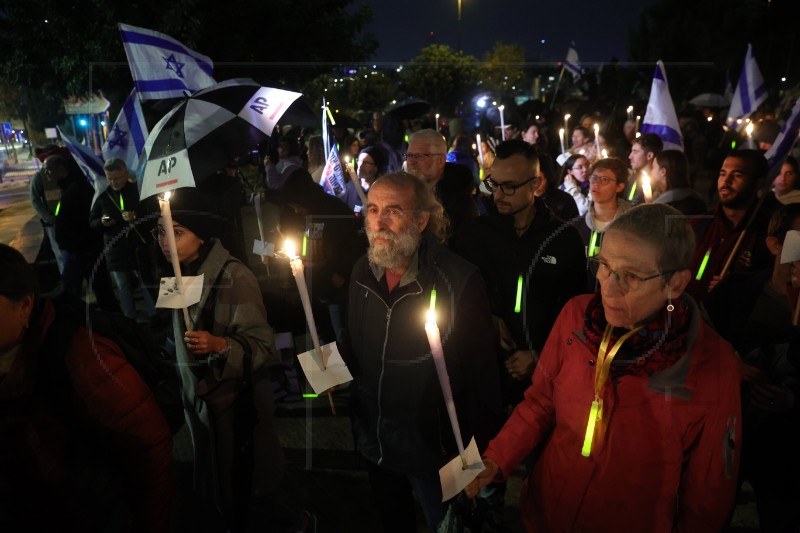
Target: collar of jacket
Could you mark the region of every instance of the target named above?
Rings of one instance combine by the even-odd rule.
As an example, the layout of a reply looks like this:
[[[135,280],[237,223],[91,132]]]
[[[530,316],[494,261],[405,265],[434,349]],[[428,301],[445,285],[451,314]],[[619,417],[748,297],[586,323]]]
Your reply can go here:
[[[688,382],[688,378],[691,367],[701,321],[701,312],[697,304],[690,296],[683,294],[681,300],[691,314],[687,333],[688,339],[686,353],[671,366],[650,376],[648,380],[648,389],[655,392],[683,400],[691,400],[694,392]],[[572,332],[582,344],[588,348],[582,328]]]
[[[433,238],[424,234],[408,268],[401,278],[398,287],[403,287],[417,280],[420,276],[420,274],[428,271],[428,267],[436,264],[438,256],[443,247]],[[369,262],[369,267],[376,281],[380,282],[385,272],[384,268]],[[420,281],[420,284],[424,285],[424,281]]]
[[[553,218],[551,211],[545,203],[540,197],[536,197],[534,201],[534,207],[535,211],[533,220],[522,236],[518,236],[520,239],[526,235],[532,234]],[[493,213],[482,217],[478,217],[478,220],[485,220],[486,224],[497,230],[517,236],[513,216],[501,214],[494,211]]]

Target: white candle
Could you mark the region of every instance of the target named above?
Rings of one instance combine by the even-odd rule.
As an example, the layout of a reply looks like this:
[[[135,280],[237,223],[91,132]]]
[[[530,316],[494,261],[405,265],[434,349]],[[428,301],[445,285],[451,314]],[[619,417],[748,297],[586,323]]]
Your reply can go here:
[[[601,155],[600,154],[599,132],[599,126],[596,122],[593,126],[594,130],[596,149],[597,156]]]
[[[504,118],[504,105],[500,105],[498,109],[499,109],[500,113],[501,131],[501,136],[503,141],[507,140],[506,139],[505,123]]]
[[[563,128],[559,130],[559,134],[561,149],[561,154],[566,153],[565,144],[565,131]]]
[[[163,218],[165,227],[164,229],[167,239],[171,262],[173,267],[178,293],[185,296],[184,285],[178,256],[173,223],[169,201],[171,194],[169,191],[164,194],[164,198],[159,198],[160,211]],[[188,331],[193,330],[192,325],[187,308],[182,308],[186,327]]]
[[[435,116],[436,120],[436,130],[438,133],[439,129],[439,120],[440,114],[438,113],[437,112]]]
[[[484,155],[482,148],[482,144],[480,134],[477,134],[476,136],[478,152],[479,152],[479,156],[481,167],[482,169],[485,166]]]
[[[366,195],[361,184],[361,181],[356,172],[351,178],[354,184],[357,193],[363,205],[366,209],[367,201]]]
[[[294,244],[291,240],[286,240],[284,247],[284,251],[290,259],[290,266],[297,285],[314,348],[317,352],[323,362],[323,370],[326,370],[326,363],[320,345],[318,334],[313,314],[308,290],[304,275],[304,266],[301,258],[297,256]]]
[[[633,110],[634,110],[633,106],[628,106],[627,111],[628,120],[633,119]]]
[[[642,171],[642,175],[641,179],[642,185],[642,191],[646,202],[649,203],[652,199],[652,193],[651,180],[649,175],[646,171]]]
[[[639,133],[640,122],[641,116],[637,115],[636,117],[635,126],[635,132]],[[638,134],[637,137],[638,139]]]
[[[568,121],[571,116],[571,114],[565,114],[564,119],[564,129],[567,135],[565,146],[568,148],[570,143]]]
[[[601,154],[602,152],[602,158],[604,159],[609,157],[606,149],[602,149]]]
[[[253,200],[257,221],[259,232],[260,239],[263,245],[265,240],[264,237],[262,218],[261,206],[260,201],[260,196],[257,192],[253,192]]]
[[[436,323],[434,305],[435,307],[435,289],[431,296],[431,308],[428,312],[427,320],[425,324],[425,329],[440,384],[443,394],[448,414],[454,434],[459,453],[462,460],[462,465],[465,470],[467,466],[465,453],[459,424],[455,408],[447,369],[444,357],[439,328]]]

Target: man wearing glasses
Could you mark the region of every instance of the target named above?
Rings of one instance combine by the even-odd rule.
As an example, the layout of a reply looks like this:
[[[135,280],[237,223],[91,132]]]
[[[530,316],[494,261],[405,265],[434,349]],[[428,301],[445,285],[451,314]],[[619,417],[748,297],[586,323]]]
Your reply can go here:
[[[450,236],[455,235],[464,221],[479,216],[478,208],[472,198],[474,183],[470,170],[462,165],[446,162],[447,145],[443,136],[432,129],[418,131],[411,135],[406,156],[407,171],[423,181],[431,187],[442,204],[450,224]]]
[[[492,193],[497,212],[467,222],[454,240],[453,247],[455,251],[479,267],[488,285],[492,309],[498,328],[498,342],[502,356],[500,362],[505,405],[517,405],[530,382],[530,378],[541,350],[560,310],[570,298],[582,292],[586,275],[586,263],[580,238],[573,227],[558,220],[534,192],[542,179],[536,149],[524,141],[516,139],[503,142],[497,146],[491,177],[484,180]]]

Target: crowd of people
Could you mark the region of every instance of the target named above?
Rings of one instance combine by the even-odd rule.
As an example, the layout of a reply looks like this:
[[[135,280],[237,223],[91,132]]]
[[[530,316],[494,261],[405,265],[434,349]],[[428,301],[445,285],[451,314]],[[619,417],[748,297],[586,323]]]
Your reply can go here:
[[[661,138],[626,127],[615,133],[592,114],[570,131],[571,147],[553,151],[553,128],[535,119],[509,120],[503,136],[474,138],[474,131],[436,131],[426,118],[413,122],[377,112],[365,131],[335,130],[346,186],[339,196],[321,179],[325,162],[321,136],[294,128],[272,138],[258,160],[259,188],[278,213],[280,234],[306,237],[305,270],[321,341],[336,342],[354,380],[348,388],[353,437],[384,531],[417,531],[416,505],[430,530],[435,532],[454,510],[443,498],[438,470],[459,453],[423,324],[433,295],[446,365],[464,443],[474,437],[486,467],[464,491],[481,508],[503,509],[507,480],[521,464],[527,476],[518,507],[528,531],[723,531],[728,525],[744,480],[754,487],[761,531],[796,531],[800,526],[800,462],[792,447],[800,433],[799,386],[800,352],[796,308],[800,288],[800,261],[781,262],[786,235],[800,230],[800,184],[796,157],[788,156],[771,184],[763,148],[723,150],[712,167],[698,150],[664,150]],[[281,361],[272,326],[283,317],[264,297],[243,244],[241,209],[247,204],[237,160],[193,188],[173,191],[171,225],[162,217],[156,198],[139,201],[135,178],[118,158],[104,162],[109,187],[96,195],[63,147],[49,146],[40,150],[41,169],[31,180],[30,195],[62,279],[56,289],[44,295],[36,271],[8,246],[0,246],[0,315],[7,326],[0,338],[0,503],[0,522],[8,531],[105,530],[104,520],[119,520],[118,531],[181,531],[169,516],[181,498],[195,498],[218,511],[219,531],[316,531],[316,516],[279,498],[285,463],[275,422],[269,368]],[[89,324],[74,325],[61,356],[48,352],[67,317],[57,293],[84,300],[89,289],[100,309],[139,321],[143,334],[159,334],[165,356],[172,364],[193,452],[191,488],[171,486],[173,429],[144,376],[114,339],[93,335]],[[159,278],[174,275],[170,253],[177,253],[182,276],[205,276],[200,300],[185,313],[155,307]],[[73,454],[76,448],[103,450],[116,476],[105,497],[124,506],[97,508],[98,489],[76,474],[89,454]],[[58,515],[34,512],[32,504],[43,496],[60,504]],[[697,189],[699,175],[717,182],[711,195]],[[502,531],[503,523],[491,523],[484,530]]]

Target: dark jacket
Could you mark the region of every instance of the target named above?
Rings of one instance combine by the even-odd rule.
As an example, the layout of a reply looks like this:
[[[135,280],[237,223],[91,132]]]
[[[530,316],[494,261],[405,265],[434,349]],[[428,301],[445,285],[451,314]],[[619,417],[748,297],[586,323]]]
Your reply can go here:
[[[685,215],[692,216],[705,214],[707,210],[706,202],[701,195],[692,189],[688,188],[680,188],[666,191],[662,195],[655,199],[653,203],[661,203],[672,206]]]
[[[460,164],[446,162],[442,177],[435,185],[435,194],[443,206],[450,224],[449,236],[457,235],[461,225],[466,221],[479,215],[479,210],[472,196],[472,192],[475,186],[472,176],[468,168]]]
[[[61,193],[61,199],[55,223],[56,241],[61,249],[75,253],[95,251],[99,248],[100,236],[90,230],[89,218],[94,192],[91,186],[83,176],[73,174],[63,178],[58,183]]]
[[[541,350],[560,311],[568,300],[581,292],[585,285],[586,262],[582,243],[575,229],[567,223],[560,222],[538,197],[535,201],[536,214],[529,229],[520,238],[515,231],[512,217],[498,214],[489,215],[469,221],[453,242],[453,251],[478,266],[487,284],[493,314],[505,322],[519,350]],[[515,311],[519,276],[523,276],[523,289],[520,312]],[[521,399],[526,385],[521,382],[515,382],[517,400]]]
[[[579,211],[575,199],[568,193],[556,187],[549,187],[541,197],[544,202],[557,217],[563,221],[569,221],[579,216]]]
[[[143,230],[139,229],[135,231],[131,230],[131,224],[122,218],[122,211],[137,211],[139,203],[137,186],[132,183],[127,183],[120,191],[115,191],[109,186],[104,193],[100,194],[91,209],[89,219],[90,226],[93,230],[102,234],[104,243],[104,251],[106,263],[109,271],[130,271],[136,269],[134,246],[145,243]],[[101,219],[105,214],[117,222],[111,226],[104,226]]]
[[[429,238],[424,238],[419,248],[417,258],[393,292],[389,295],[384,274],[372,268],[366,257],[362,257],[354,267],[349,290],[349,343],[342,351],[354,379],[351,391],[353,425],[357,448],[366,459],[388,469],[405,473],[432,474],[458,454],[424,327],[432,289],[437,291],[436,305],[437,323],[441,333],[443,349],[464,445],[474,436],[480,448],[497,431],[502,415],[490,312],[484,285],[476,268]]]

